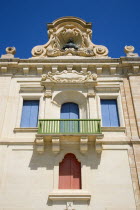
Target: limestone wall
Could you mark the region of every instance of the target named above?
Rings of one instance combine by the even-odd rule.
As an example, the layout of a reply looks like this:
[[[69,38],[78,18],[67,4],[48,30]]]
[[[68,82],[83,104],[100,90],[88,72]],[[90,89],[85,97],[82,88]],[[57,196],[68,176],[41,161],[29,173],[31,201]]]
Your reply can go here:
[[[0,78],[1,92],[1,101],[0,106],[1,110],[0,127],[0,139],[1,143],[0,148],[0,210],[6,210],[11,209],[15,210],[30,209],[38,210],[49,209],[66,209],[67,199],[53,201],[47,198],[53,191],[58,190],[59,163],[63,158],[65,154],[70,152],[74,153],[82,165],[82,192],[88,192],[91,196],[90,201],[82,200],[72,200],[73,204],[73,209],[80,210],[121,210],[136,209],[136,204],[138,207],[139,197],[139,187],[137,177],[137,169],[139,175],[139,145],[134,146],[134,154],[131,142],[131,137],[137,138],[137,126],[139,126],[139,100],[137,100],[139,96],[139,81],[134,77],[130,77],[130,86],[128,80],[117,79],[114,81],[108,77],[100,77],[99,85],[95,89],[97,92],[96,97],[93,89],[88,89],[87,87],[75,85],[71,90],[66,86],[62,85],[53,87],[51,91],[52,97],[44,97],[44,90],[40,84],[40,77],[32,76],[28,76],[12,78],[8,76]],[[118,101],[119,116],[121,121],[121,127],[116,129],[112,128],[103,130],[104,138],[102,139],[103,149],[99,155],[95,149],[95,138],[90,136],[89,148],[86,154],[81,154],[80,149],[79,136],[72,141],[64,135],[60,144],[60,151],[57,155],[52,152],[51,138],[45,142],[45,151],[41,156],[36,152],[35,137],[38,129],[29,131],[20,128],[20,124],[22,109],[22,104],[24,99],[40,99],[39,118],[59,119],[61,104],[66,102],[73,101],[79,105],[80,113],[80,118],[101,118],[100,99],[110,97]]]
[[[90,145],[88,154],[84,155],[80,154],[79,149],[79,145],[68,145],[64,144],[62,145],[61,154],[55,155],[51,152],[51,148],[49,144],[45,147],[45,152],[43,155],[39,155],[34,151],[32,146],[26,145],[8,145],[0,147],[0,161],[1,159],[0,170],[0,210],[13,210],[32,209],[36,210],[55,209],[59,210],[66,208],[66,200],[56,201],[52,201],[48,199],[48,195],[59,186],[54,186],[54,179],[58,180],[57,170],[58,168],[58,162],[55,160],[61,160],[65,153],[72,152],[81,160],[82,166],[82,173],[84,173],[84,180],[82,180],[83,187],[91,194],[91,198],[90,202],[86,201],[73,201],[73,207],[77,210],[102,210],[106,209],[110,210],[112,209],[121,210],[135,209],[135,202],[131,178],[128,157],[127,150],[122,148],[122,150],[117,149],[104,149],[101,155],[96,153],[93,144]]]
[[[5,77],[4,76],[0,77],[0,136],[3,128],[3,125],[5,117],[5,115],[7,104],[9,100],[9,92],[11,81],[11,77],[9,76]]]
[[[139,135],[140,137],[140,76],[130,76],[129,78],[131,91],[133,102],[134,107],[135,111],[135,115],[137,123],[137,124]]]

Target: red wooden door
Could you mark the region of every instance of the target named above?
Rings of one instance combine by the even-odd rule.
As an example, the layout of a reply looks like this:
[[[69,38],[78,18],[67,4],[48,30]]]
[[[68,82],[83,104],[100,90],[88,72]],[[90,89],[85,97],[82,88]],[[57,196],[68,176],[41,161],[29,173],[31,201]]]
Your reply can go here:
[[[81,163],[77,161],[77,160],[74,154],[68,153],[64,158],[62,162],[59,165],[59,189],[81,189]]]

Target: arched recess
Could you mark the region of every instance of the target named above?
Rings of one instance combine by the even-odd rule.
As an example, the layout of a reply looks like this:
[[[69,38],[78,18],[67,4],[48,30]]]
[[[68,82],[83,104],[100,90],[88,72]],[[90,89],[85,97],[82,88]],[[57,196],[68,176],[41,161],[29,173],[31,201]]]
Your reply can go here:
[[[67,153],[61,163],[59,163],[59,189],[81,189],[81,164],[76,158],[74,154],[70,153]]]
[[[58,113],[60,113],[60,111],[62,104],[69,102],[75,103],[78,104],[79,108],[79,112],[81,120],[83,117],[83,119],[88,117],[87,108],[87,99],[83,93],[77,91],[71,90],[66,90],[68,91],[63,91],[58,93],[54,96],[52,101],[56,107],[55,106],[56,111],[56,115],[58,115]],[[60,114],[59,114],[58,119],[60,116]]]

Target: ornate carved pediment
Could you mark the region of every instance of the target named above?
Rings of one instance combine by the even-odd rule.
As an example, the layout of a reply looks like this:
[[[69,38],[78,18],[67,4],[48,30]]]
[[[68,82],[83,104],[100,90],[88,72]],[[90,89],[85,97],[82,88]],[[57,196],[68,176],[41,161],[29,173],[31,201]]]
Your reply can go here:
[[[46,82],[63,83],[81,83],[92,82],[96,82],[97,78],[97,74],[93,74],[89,71],[86,73],[82,72],[84,71],[78,72],[75,70],[69,71],[65,70],[61,72],[58,71],[54,73],[50,72],[47,73],[49,74],[44,74],[43,73],[42,78],[41,82],[43,83]]]
[[[108,55],[108,50],[105,46],[93,44],[91,40],[92,32],[91,27],[91,23],[87,23],[84,21],[78,18],[72,17],[66,17],[55,20],[52,24],[48,24],[48,30],[49,40],[46,44],[37,46],[32,49],[32,53],[33,57],[46,57],[65,56],[72,55],[77,56],[81,56],[90,57],[94,56],[99,57]]]

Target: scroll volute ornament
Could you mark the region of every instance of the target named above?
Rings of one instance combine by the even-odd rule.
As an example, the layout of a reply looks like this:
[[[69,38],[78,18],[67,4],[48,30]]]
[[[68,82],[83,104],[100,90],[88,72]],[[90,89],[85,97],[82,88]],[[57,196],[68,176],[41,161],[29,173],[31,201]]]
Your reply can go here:
[[[48,25],[48,29],[49,41],[44,45],[37,46],[32,49],[32,53],[33,57],[47,57],[66,56],[70,55],[81,56],[90,57],[94,56],[99,57],[103,57],[108,55],[108,50],[105,46],[93,44],[91,40],[92,35],[91,24],[86,22],[81,19],[73,17],[65,17],[59,19]],[[64,47],[64,46],[68,46],[67,43],[69,43],[69,40],[72,40],[74,48],[72,45],[68,47]]]
[[[135,46],[130,46],[132,45],[128,46],[125,46],[124,48],[124,52],[125,52],[127,57],[138,57],[138,54],[136,53],[134,53],[135,48],[133,47]]]

